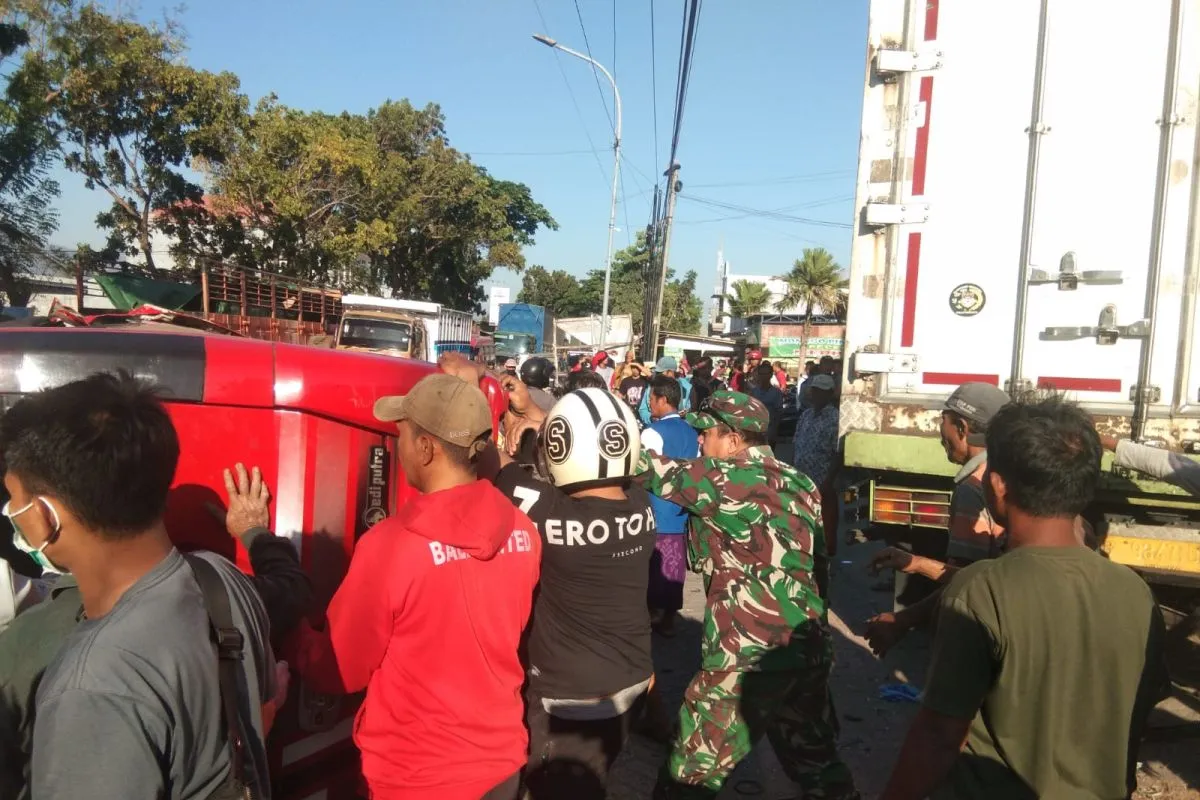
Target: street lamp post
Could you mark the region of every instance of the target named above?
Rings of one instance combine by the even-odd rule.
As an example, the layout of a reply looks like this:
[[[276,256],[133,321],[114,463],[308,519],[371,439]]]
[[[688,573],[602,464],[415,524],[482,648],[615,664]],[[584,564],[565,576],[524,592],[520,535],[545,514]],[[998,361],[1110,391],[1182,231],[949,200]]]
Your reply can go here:
[[[613,176],[611,196],[601,321],[600,341],[597,349],[604,349],[608,333],[609,313],[610,287],[619,179],[621,132],[622,125],[621,100],[615,79],[605,67],[589,56],[564,46],[548,36],[537,34],[532,37],[539,42],[590,63],[601,71],[611,84],[615,102],[614,159]]]

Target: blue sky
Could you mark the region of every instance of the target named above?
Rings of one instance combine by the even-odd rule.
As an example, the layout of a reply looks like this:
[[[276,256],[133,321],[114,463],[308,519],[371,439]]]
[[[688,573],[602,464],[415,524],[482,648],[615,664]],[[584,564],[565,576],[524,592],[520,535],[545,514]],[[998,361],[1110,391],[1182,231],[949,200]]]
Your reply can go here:
[[[196,0],[179,15],[189,35],[189,62],[202,69],[234,71],[252,100],[274,91],[285,104],[307,109],[362,112],[388,98],[441,104],[450,141],[499,177],[526,183],[562,226],[557,232],[543,232],[527,253],[527,262],[581,274],[604,263],[609,203],[612,131],[592,71],[586,63],[541,46],[529,36],[540,31],[581,52],[586,48],[574,0]],[[670,264],[679,272],[697,269],[702,299],[712,291],[717,251],[722,242],[733,273],[781,274],[806,246],[823,245],[847,266],[851,231],[747,216],[690,201],[687,196],[836,222],[851,222],[866,34],[866,0],[707,0],[702,9],[678,157],[684,189],[678,205]],[[622,247],[650,218],[651,178],[666,169],[684,0],[654,0],[657,70],[651,70],[651,0],[614,0],[606,0],[577,0],[593,56],[615,72],[623,103],[623,188],[615,247]],[[85,189],[77,176],[62,175],[60,245],[103,241],[92,220],[106,198]],[[139,16],[151,20],[176,3],[144,0]],[[519,287],[520,278],[507,272],[495,275],[495,283]],[[611,112],[611,92],[601,75],[604,99]],[[657,91],[657,151],[655,145],[654,87]]]

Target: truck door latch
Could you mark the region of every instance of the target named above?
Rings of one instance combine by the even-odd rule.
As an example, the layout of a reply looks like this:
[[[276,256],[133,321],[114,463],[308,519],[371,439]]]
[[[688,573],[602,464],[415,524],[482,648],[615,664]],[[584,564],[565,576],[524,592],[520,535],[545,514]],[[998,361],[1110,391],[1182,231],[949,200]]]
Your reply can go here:
[[[1060,326],[1048,327],[1043,330],[1039,338],[1044,341],[1068,341],[1089,338],[1094,338],[1099,345],[1112,345],[1122,338],[1143,338],[1149,335],[1150,321],[1146,318],[1124,326],[1116,324],[1117,310],[1115,304],[1108,304],[1100,312],[1097,326],[1074,327]]]
[[[1029,285],[1057,284],[1059,291],[1072,291],[1077,289],[1080,284],[1105,285],[1120,285],[1123,281],[1123,273],[1119,270],[1104,271],[1094,270],[1079,272],[1077,266],[1077,258],[1074,251],[1069,251],[1060,258],[1059,271],[1056,275],[1040,269],[1031,269],[1029,276]]]
[[[922,201],[910,201],[903,203],[869,202],[865,205],[864,215],[865,225],[876,228],[893,225],[902,225],[921,224],[929,221],[930,215],[930,203]]]
[[[875,72],[883,82],[894,82],[903,73],[925,72],[940,69],[943,65],[943,51],[931,48],[924,48],[920,50],[881,49],[876,52],[874,63]]]
[[[1030,380],[1022,378],[1015,383],[1010,379],[1005,379],[1003,388],[1005,392],[1014,397],[1031,393],[1034,389],[1034,384]]]
[[[1162,393],[1160,386],[1149,385],[1144,388],[1137,384],[1130,386],[1129,397],[1130,402],[1137,402],[1139,397],[1145,402],[1151,404],[1161,403]],[[1166,446],[1165,442],[1159,446]]]

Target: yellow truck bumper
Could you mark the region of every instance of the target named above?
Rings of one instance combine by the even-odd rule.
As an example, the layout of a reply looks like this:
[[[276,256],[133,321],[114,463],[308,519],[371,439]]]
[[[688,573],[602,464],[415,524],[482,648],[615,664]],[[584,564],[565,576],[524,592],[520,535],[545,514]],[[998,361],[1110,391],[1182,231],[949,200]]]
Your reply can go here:
[[[1103,544],[1103,549],[1113,561],[1140,570],[1200,583],[1200,532],[1179,532],[1158,528],[1155,533],[1123,530],[1143,526],[1114,526],[1118,530],[1110,530]]]

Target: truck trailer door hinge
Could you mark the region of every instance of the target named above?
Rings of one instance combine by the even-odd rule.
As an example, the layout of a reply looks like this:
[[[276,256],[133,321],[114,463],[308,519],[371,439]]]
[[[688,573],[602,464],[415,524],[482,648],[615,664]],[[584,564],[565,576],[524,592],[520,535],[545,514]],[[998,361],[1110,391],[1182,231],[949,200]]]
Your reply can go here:
[[[892,225],[917,224],[928,222],[930,214],[930,204],[926,202],[913,202],[904,203],[868,202],[865,208],[865,222],[868,226],[881,227]]]
[[[853,372],[859,376],[865,376],[877,374],[915,374],[918,370],[918,358],[916,354],[900,353],[896,354],[860,351],[853,354]]]
[[[1069,251],[1061,257],[1058,275],[1053,275],[1046,270],[1031,269],[1029,275],[1029,285],[1056,283],[1060,291],[1072,291],[1078,288],[1079,284],[1108,285],[1115,285],[1123,283],[1123,275],[1121,271],[1109,271],[1095,270],[1079,272],[1077,268],[1077,258],[1074,251]]]
[[[1129,398],[1131,402],[1137,402],[1139,398],[1145,403],[1154,404],[1161,402],[1162,394],[1160,386],[1149,385],[1143,390],[1141,386],[1136,384],[1130,387]]]
[[[901,74],[939,70],[943,65],[943,51],[932,48],[924,48],[919,50],[881,49],[876,52],[874,64],[876,74],[885,82],[896,81]]]
[[[1020,379],[1015,383],[1010,379],[1004,381],[1004,391],[1010,395],[1015,397],[1033,392],[1034,388],[1033,382],[1027,379]]]
[[[1143,319],[1124,326],[1116,325],[1117,311],[1115,304],[1108,304],[1102,309],[1096,326],[1064,327],[1048,327],[1043,330],[1039,338],[1044,341],[1065,341],[1095,338],[1098,345],[1112,345],[1122,338],[1144,338],[1149,335],[1150,319]]]

